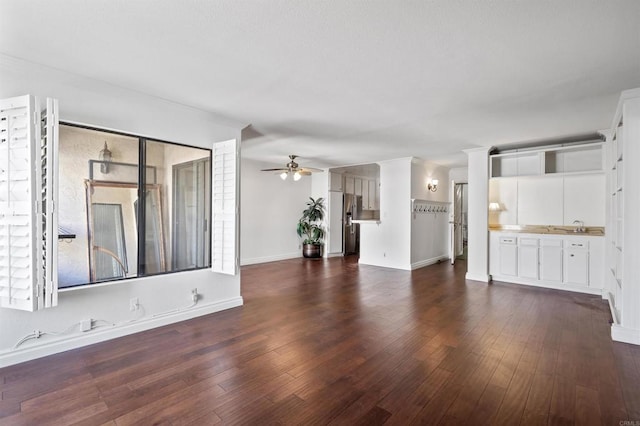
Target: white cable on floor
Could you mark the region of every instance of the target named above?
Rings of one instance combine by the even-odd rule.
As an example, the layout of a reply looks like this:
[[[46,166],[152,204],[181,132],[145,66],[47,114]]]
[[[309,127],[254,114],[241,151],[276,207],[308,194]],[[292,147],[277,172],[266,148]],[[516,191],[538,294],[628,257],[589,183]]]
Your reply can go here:
[[[51,332],[36,330],[20,339],[12,348],[16,349],[28,340],[38,339],[44,335],[60,336],[61,335],[67,334],[77,327],[81,326],[81,322],[77,322],[60,332]],[[106,320],[100,319],[91,320],[92,322],[90,331],[100,327],[104,327],[106,326],[94,325],[99,322],[103,322],[110,326],[116,327],[116,326],[128,324],[139,321],[144,318],[145,310],[142,304],[137,303],[140,311],[141,311],[142,315],[130,320],[119,323],[113,323]],[[193,303],[188,306],[152,315],[152,318],[156,318],[184,311],[195,307],[198,303],[199,298],[197,294],[192,294]]]

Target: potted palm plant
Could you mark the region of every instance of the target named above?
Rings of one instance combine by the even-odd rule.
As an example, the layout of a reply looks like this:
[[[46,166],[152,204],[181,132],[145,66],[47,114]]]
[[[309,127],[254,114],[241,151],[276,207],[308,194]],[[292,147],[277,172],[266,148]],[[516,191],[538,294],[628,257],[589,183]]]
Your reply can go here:
[[[302,216],[299,220],[297,226],[297,233],[300,238],[304,236],[303,245],[303,256],[306,258],[318,258],[322,256],[322,249],[324,233],[324,228],[322,224],[324,217],[324,198],[313,199],[311,196],[310,201],[306,203],[307,207],[303,212]]]

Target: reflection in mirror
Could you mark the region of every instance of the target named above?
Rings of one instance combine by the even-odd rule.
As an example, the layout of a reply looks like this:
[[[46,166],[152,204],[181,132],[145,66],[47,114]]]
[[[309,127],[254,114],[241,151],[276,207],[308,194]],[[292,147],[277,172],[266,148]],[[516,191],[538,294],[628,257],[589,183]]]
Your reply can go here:
[[[124,226],[122,214],[122,205],[118,204],[92,203],[92,215],[94,224],[93,228],[98,231],[93,233],[95,265],[95,277],[94,281],[99,281],[124,278],[128,272]]]
[[[165,197],[161,200],[163,216],[169,218],[166,222],[170,227],[165,225],[167,244],[171,249],[167,251],[167,271],[179,271],[207,267],[211,265],[210,249],[211,245],[210,223],[211,209],[211,151],[204,149],[148,140],[146,144],[146,164],[158,169],[159,181],[164,182]],[[146,273],[150,273],[148,263]],[[153,222],[147,218],[147,223]]]
[[[89,260],[90,283],[137,276],[138,232],[137,214],[138,198],[137,184],[86,180],[87,195]],[[147,201],[146,211],[147,213],[145,254],[147,273],[165,273],[165,259],[163,223],[160,206],[161,194],[159,185],[147,185],[146,195]],[[105,204],[111,210],[120,212],[122,226],[121,237],[118,236],[117,223],[112,216],[105,218]]]
[[[121,263],[124,267],[123,273],[119,278],[135,277],[137,273],[137,230],[134,204],[137,198],[137,184],[116,183],[102,181],[85,180],[87,209],[89,268],[89,283],[118,278],[104,274],[105,264],[110,265]],[[101,216],[96,216],[95,213],[99,205],[108,205],[120,210],[122,219],[122,248],[114,251],[115,246],[106,244],[114,237],[108,235],[113,231]]]
[[[160,188],[156,185],[147,185],[146,197],[145,224],[145,275],[158,274],[166,271],[165,264],[165,254],[164,245],[165,247],[163,224],[161,219],[162,215],[160,195]],[[135,204],[136,218],[138,213],[138,201],[136,200]],[[152,191],[148,188],[154,188]]]
[[[180,270],[208,266],[210,257],[209,230],[207,224],[209,219],[210,191],[207,184],[210,180],[210,164],[209,157],[179,164],[173,166],[173,218],[173,261],[172,266],[173,270]]]

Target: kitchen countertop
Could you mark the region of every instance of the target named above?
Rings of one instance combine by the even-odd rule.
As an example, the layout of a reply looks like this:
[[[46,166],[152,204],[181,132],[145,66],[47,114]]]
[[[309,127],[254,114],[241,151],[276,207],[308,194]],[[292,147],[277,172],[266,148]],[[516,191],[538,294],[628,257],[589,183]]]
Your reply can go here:
[[[382,222],[378,219],[354,219],[350,222],[354,223],[363,224],[378,224]]]
[[[520,233],[541,234],[560,235],[583,236],[604,236],[604,227],[586,227],[584,232],[575,232],[576,226],[554,226],[532,225],[499,225],[497,226],[490,226],[488,231],[501,232]]]

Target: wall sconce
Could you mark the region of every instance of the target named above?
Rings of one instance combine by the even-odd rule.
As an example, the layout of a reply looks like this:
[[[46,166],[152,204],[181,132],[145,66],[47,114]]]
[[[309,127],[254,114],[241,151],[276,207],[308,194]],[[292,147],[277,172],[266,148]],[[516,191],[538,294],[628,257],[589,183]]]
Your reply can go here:
[[[436,192],[437,190],[438,180],[436,179],[429,179],[427,185],[427,189],[432,192]]]
[[[103,163],[100,164],[100,169],[101,173],[106,174],[110,173],[109,172],[109,166],[112,161],[112,153],[108,148],[107,143],[105,140],[104,147],[100,152],[99,156],[99,160]]]
[[[502,211],[503,210],[499,202],[490,202],[489,205],[489,211],[496,212]]]

